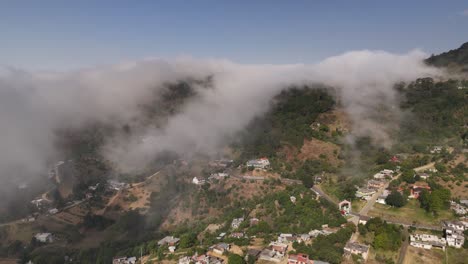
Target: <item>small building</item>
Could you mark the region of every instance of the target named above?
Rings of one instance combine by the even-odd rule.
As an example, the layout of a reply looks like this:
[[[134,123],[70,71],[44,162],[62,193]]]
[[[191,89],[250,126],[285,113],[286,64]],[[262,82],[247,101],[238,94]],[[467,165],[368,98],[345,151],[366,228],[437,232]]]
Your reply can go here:
[[[218,173],[212,173],[209,178],[212,179],[220,179],[218,180],[224,179],[230,176],[229,175],[228,173],[220,172]]]
[[[234,161],[231,159],[220,159],[218,160],[214,160],[209,162],[209,166],[211,167],[226,168],[230,166]]]
[[[310,241],[311,237],[311,235],[307,234],[303,234],[299,235],[296,239],[297,241],[301,243],[304,242]]]
[[[374,194],[377,192],[374,189],[360,188],[356,191],[356,197],[359,198],[364,199],[369,198]]]
[[[288,245],[283,243],[277,242],[271,242],[269,246],[270,246],[273,251],[279,256],[284,257],[287,252],[288,246]]]
[[[49,204],[49,202],[48,201],[41,198],[37,199],[35,199],[31,201],[31,204],[35,205],[38,208],[40,208],[44,206]]]
[[[410,235],[410,245],[415,247],[427,249],[431,249],[434,248],[432,247],[439,248],[445,251],[446,243],[445,239],[429,234],[413,234],[415,235]]]
[[[195,176],[192,180],[192,183],[196,185],[202,185],[206,183],[206,180],[196,177]]]
[[[283,256],[281,256],[277,255],[275,251],[271,249],[265,248],[267,249],[262,250],[259,256],[259,259],[262,260],[274,262],[279,262],[282,260]]]
[[[451,209],[456,213],[454,214],[460,215],[464,215],[468,213],[468,209],[465,207],[453,201],[451,201],[451,207],[450,205]]]
[[[219,243],[217,244],[212,246],[208,249],[214,253],[221,255],[224,253],[229,251],[231,247],[230,244],[224,243]]]
[[[418,199],[420,194],[425,190],[429,191],[430,193],[431,189],[428,185],[414,185],[410,187],[410,194],[409,198],[411,198]]]
[[[315,238],[316,237],[320,235],[327,236],[333,233],[334,232],[332,232],[328,230],[318,230],[316,229],[309,232],[309,234],[310,236]]]
[[[190,264],[191,262],[191,258],[187,256],[183,256],[185,257],[179,258],[178,263],[179,264]]]
[[[278,236],[278,237],[277,241],[280,243],[287,243],[296,241],[296,236],[292,234],[282,233]]]
[[[348,215],[351,211],[351,202],[347,200],[344,200],[342,201],[338,204],[339,208],[340,211],[342,215]]]
[[[48,210],[48,213],[52,215],[56,214],[60,211],[56,208],[51,208],[53,209]]]
[[[259,223],[259,219],[257,218],[250,218],[249,222],[251,227],[252,226],[259,224],[257,223]]]
[[[50,233],[38,233],[34,236],[37,241],[44,243],[49,243],[53,242],[53,235]]]
[[[359,219],[358,224],[363,224],[364,226],[367,222],[367,221],[371,219],[371,217],[362,215],[358,217],[360,218]]]
[[[112,264],[135,264],[137,260],[137,258],[135,257],[114,257],[113,260]]]
[[[385,182],[380,180],[369,180],[367,183],[367,188],[370,189],[378,189],[384,186],[385,184]]]
[[[463,232],[464,231],[468,229],[467,223],[466,222],[458,221],[443,221],[443,226],[446,228],[451,228],[455,230]]]
[[[294,204],[295,204],[297,199],[296,198],[295,196],[290,196],[290,201]]]
[[[312,264],[314,263],[310,260],[308,255],[299,253],[300,254],[290,254],[288,258],[288,264]]]
[[[263,158],[251,160],[249,160],[246,164],[247,167],[252,167],[261,169],[265,169],[269,167],[270,165],[270,163],[268,159],[264,157]]]
[[[226,235],[226,234],[227,233],[223,232],[219,234],[217,238],[219,240],[223,239]]]
[[[420,173],[417,173],[417,175],[421,178],[419,179],[427,180],[430,176],[428,173],[424,172]]]
[[[242,216],[241,218],[237,218],[233,219],[232,224],[231,222],[231,227],[234,229],[238,229],[243,221],[244,221],[244,219]]]
[[[374,173],[373,178],[376,180],[384,180],[386,178],[385,174],[384,174],[380,172],[379,172],[375,174]]]
[[[463,246],[465,238],[463,232],[454,228],[449,228],[451,227],[444,229],[445,233],[445,237],[448,245],[449,246],[457,248],[461,248]]]
[[[376,201],[377,203],[385,205],[386,203],[386,199],[387,197],[382,195],[380,196],[376,199]]]
[[[369,246],[353,242],[349,242],[345,245],[344,249],[345,253],[352,254],[360,256],[365,260],[367,260],[368,255],[369,251]]]
[[[175,246],[179,243],[180,239],[172,236],[167,236],[162,239],[158,241],[158,245],[161,246],[167,245],[170,246]]]
[[[430,151],[431,154],[437,154],[441,153],[441,152],[443,148],[442,146],[434,146]]]
[[[244,233],[242,232],[233,232],[235,233],[231,233],[230,237],[239,239],[244,237]]]
[[[128,187],[128,184],[121,182],[119,182],[115,180],[108,180],[107,183],[108,188],[114,190],[119,191]]]

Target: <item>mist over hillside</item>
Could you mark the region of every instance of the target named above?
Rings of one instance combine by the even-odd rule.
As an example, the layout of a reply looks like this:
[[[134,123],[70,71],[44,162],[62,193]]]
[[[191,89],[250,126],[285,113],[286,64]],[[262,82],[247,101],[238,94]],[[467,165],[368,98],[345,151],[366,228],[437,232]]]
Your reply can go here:
[[[337,98],[351,118],[353,125],[352,134],[356,136],[369,136],[379,145],[388,146],[392,143],[386,132],[389,126],[372,116],[375,108],[385,104],[396,117],[400,115],[393,85],[398,82],[414,80],[419,77],[443,75],[440,70],[424,64],[424,54],[416,51],[401,55],[378,51],[356,51],[329,58],[315,65],[244,65],[224,60],[203,60],[188,58],[169,60],[146,60],[63,73],[29,72],[17,69],[4,69],[0,77],[0,119],[4,133],[0,141],[0,176],[2,181],[34,177],[44,174],[48,162],[60,159],[62,151],[57,148],[57,132],[63,129],[78,129],[84,125],[96,122],[133,128],[131,133],[124,135],[117,133],[103,139],[104,146],[99,152],[125,172],[137,171],[159,153],[167,150],[188,156],[197,153],[214,154],[255,117],[264,114],[269,108],[271,99],[286,87],[314,84],[323,84],[334,88]],[[169,84],[188,80],[191,86],[187,99],[180,103],[179,110],[171,112],[163,123],[154,123],[143,118],[142,105],[160,104],[165,108],[161,91]]]

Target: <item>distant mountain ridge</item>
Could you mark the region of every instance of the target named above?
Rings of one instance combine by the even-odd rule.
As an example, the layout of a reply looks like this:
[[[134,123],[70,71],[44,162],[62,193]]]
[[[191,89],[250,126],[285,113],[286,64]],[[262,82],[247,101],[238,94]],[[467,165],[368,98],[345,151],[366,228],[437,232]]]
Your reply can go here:
[[[451,50],[447,52],[442,53],[438,55],[433,55],[426,60],[426,63],[438,67],[461,68],[461,71],[468,72],[468,42],[463,44],[457,49]]]

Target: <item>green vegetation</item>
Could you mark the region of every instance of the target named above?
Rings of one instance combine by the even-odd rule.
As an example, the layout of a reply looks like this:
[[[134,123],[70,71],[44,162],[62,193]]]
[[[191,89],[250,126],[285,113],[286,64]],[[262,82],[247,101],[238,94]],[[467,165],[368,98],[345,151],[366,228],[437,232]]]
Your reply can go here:
[[[95,228],[98,230],[103,230],[114,222],[115,221],[106,218],[100,215],[94,215],[90,213],[88,213],[83,219],[83,223],[82,225],[86,228],[90,228],[88,229]]]
[[[329,111],[334,106],[334,101],[330,95],[323,89],[312,89],[308,87],[292,88],[284,91],[275,97],[271,110],[263,117],[259,117],[253,120],[245,131],[241,135],[242,140],[233,146],[240,151],[241,155],[240,160],[244,161],[250,158],[260,156],[275,157],[279,148],[284,144],[287,144],[299,147],[302,146],[304,139],[309,139],[313,136],[319,138],[325,137],[325,132],[315,131],[311,129],[310,125],[315,121],[319,114]]]
[[[231,254],[233,253],[229,254],[228,259],[228,264],[244,264],[245,262],[243,258],[241,258],[243,257],[236,254]]]
[[[378,217],[368,220],[365,226],[359,230],[361,234],[364,233],[368,234],[373,233],[374,237],[372,246],[376,249],[385,250],[389,250],[394,251],[398,250],[404,237],[403,236],[401,227],[393,224],[389,224]],[[360,230],[364,229],[365,231]]]
[[[389,206],[401,207],[407,204],[407,197],[401,194],[400,192],[396,191],[392,191],[387,197],[385,200],[386,204],[391,205]]]
[[[430,184],[432,191],[430,193],[426,190],[423,191],[418,198],[420,202],[422,208],[424,208],[428,212],[438,215],[441,210],[449,208],[450,204],[451,193],[450,190],[442,188],[443,187],[431,181]]]
[[[319,235],[314,241],[311,245],[300,243],[295,242],[293,245],[297,252],[308,254],[310,258],[319,260],[326,261],[333,264],[337,263],[341,263],[343,253],[344,253],[343,249],[346,243],[350,238],[356,227],[352,224],[348,224],[345,228],[340,229],[338,232],[325,236]]]
[[[431,65],[439,67],[456,66],[467,66],[468,64],[468,42],[462,45],[457,49],[451,50],[438,55],[432,55],[430,58],[426,59],[426,63],[430,64]]]
[[[407,117],[402,120],[401,127],[399,134],[399,142],[398,147],[404,152],[411,152],[417,150],[422,151],[428,146],[440,143],[447,139],[455,138],[454,144],[466,144],[467,136],[467,131],[462,126],[468,122],[468,109],[466,106],[466,99],[467,89],[458,89],[458,82],[453,80],[436,82],[430,78],[423,78],[411,83],[401,89],[403,100],[401,107],[405,110],[410,111],[412,115]]]
[[[306,233],[314,229],[319,229],[324,224],[335,227],[347,222],[341,215],[336,206],[323,199],[317,201],[313,192],[302,186],[288,186],[287,190],[267,195],[259,201],[261,211],[260,215],[270,218],[270,224],[272,229],[278,232],[289,233]],[[249,232],[256,232],[265,231],[270,229],[265,223],[261,227],[257,226],[251,227],[255,230]],[[296,203],[291,202],[290,197],[292,196],[296,197]]]

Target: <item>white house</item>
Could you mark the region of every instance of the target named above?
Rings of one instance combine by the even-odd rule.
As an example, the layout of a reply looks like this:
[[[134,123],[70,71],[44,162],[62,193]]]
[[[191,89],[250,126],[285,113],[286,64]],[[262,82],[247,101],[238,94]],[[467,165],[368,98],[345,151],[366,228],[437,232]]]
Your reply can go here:
[[[367,260],[368,255],[369,251],[369,246],[356,243],[352,242],[348,242],[345,246],[344,249],[345,253],[357,255],[361,256],[364,260]]]
[[[137,258],[135,257],[115,257],[113,260],[112,264],[135,264],[137,260]]]
[[[427,234],[413,234],[415,235],[410,235],[410,245],[415,247],[427,249],[431,249],[434,247],[439,248],[443,250],[445,250],[446,244],[446,240],[442,238],[435,235]]]
[[[53,208],[48,211],[49,213],[49,214],[53,215],[58,213],[60,211],[56,208]]]
[[[386,202],[385,199],[386,201],[386,196],[381,195],[381,196],[378,197],[376,201],[377,203],[384,204],[385,206]]]
[[[235,229],[239,228],[240,224],[244,221],[244,218],[236,218],[232,220],[231,226],[234,230]]]
[[[53,237],[51,233],[38,233],[34,236],[37,241],[44,243],[49,243],[53,242]]]
[[[200,179],[196,177],[195,176],[192,180],[192,183],[196,185],[202,185],[206,183],[207,182],[203,179]]]
[[[448,246],[454,247],[456,248],[460,248],[463,246],[465,238],[464,237],[463,231],[455,229],[456,228],[447,227],[445,230],[445,235]]]
[[[190,264],[191,262],[191,258],[187,256],[185,256],[183,257],[178,260],[178,264]]]
[[[161,246],[167,245],[172,246],[174,246],[178,244],[180,240],[180,239],[173,236],[167,236],[162,239],[158,241],[158,245]]]
[[[468,228],[464,222],[460,221],[444,221],[443,224],[445,228],[450,228],[454,230],[463,232],[464,231]]]
[[[256,168],[265,169],[269,167],[270,165],[270,163],[268,159],[266,158],[261,158],[259,159],[249,160],[246,164],[247,167],[252,167]]]

